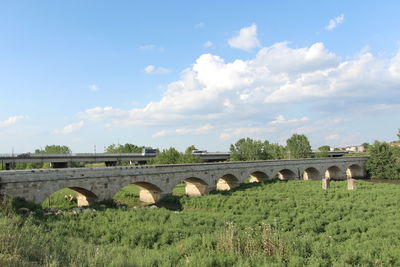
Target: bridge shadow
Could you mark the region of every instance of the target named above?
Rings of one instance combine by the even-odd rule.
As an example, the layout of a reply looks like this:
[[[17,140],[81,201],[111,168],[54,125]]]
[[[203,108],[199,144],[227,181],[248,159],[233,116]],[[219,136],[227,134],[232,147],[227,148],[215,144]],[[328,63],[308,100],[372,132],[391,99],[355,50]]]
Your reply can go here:
[[[209,192],[209,195],[218,195],[229,196],[239,191],[243,191],[262,186],[262,185],[278,183],[279,182],[288,182],[277,179],[272,179],[263,182],[255,183],[244,183],[230,190],[213,190]],[[182,202],[181,204],[181,199],[187,195],[168,195],[163,198],[158,202],[155,204],[151,204],[161,208],[163,208],[174,211],[182,211],[183,209]]]
[[[181,199],[185,196],[181,195],[180,196],[174,195],[168,195],[161,199],[156,204],[152,204],[160,208],[164,208],[173,211],[179,211],[183,210],[183,207],[181,203]]]
[[[276,178],[274,179],[272,179],[261,182],[251,183],[250,182],[241,184],[238,186],[230,190],[213,190],[208,194],[219,195],[229,196],[231,195],[238,191],[243,191],[254,188],[259,187],[266,184],[272,184],[280,182],[288,182],[286,181],[280,180]]]

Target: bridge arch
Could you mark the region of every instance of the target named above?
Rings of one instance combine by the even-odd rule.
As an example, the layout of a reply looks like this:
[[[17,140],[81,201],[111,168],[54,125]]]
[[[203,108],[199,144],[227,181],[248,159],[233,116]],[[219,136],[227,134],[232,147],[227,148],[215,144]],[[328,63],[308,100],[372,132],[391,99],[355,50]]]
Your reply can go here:
[[[144,203],[150,203],[148,204],[156,203],[162,196],[162,190],[156,185],[149,182],[143,181],[131,181],[127,183],[124,183],[122,187],[118,188],[112,198],[119,202],[131,202],[135,203],[138,200]]]
[[[346,170],[346,175],[348,179],[359,179],[364,178],[364,172],[360,165],[356,164],[352,164],[354,165],[350,165]]]
[[[342,180],[343,178],[342,171],[339,167],[335,166],[330,166],[325,172],[325,178],[329,180]]]
[[[284,169],[280,170],[277,174],[277,178],[281,180],[292,180],[296,179],[296,173],[289,169]]]
[[[321,180],[322,178],[319,171],[315,168],[314,167],[310,167],[306,169],[305,169],[303,173],[303,179],[306,180]]]
[[[138,187],[140,188],[139,195],[139,200],[146,203],[156,203],[161,197],[162,190],[157,186],[151,183],[147,182],[136,182],[132,184],[139,186]]]
[[[240,185],[239,179],[235,176],[231,174],[225,174],[227,175],[223,175],[217,182],[216,189],[219,190],[230,190]]]
[[[94,202],[98,200],[98,196],[94,193],[86,188],[80,187],[71,186],[69,187],[63,187],[48,194],[42,202],[43,207],[53,207],[57,206],[61,207],[72,206],[88,206]],[[70,190],[64,190],[68,188]]]
[[[256,183],[263,182],[269,179],[269,176],[265,173],[261,171],[255,171],[250,174],[250,177],[249,182],[252,183]]]
[[[185,194],[189,196],[200,196],[208,193],[208,184],[203,180],[199,178],[195,177],[190,177],[183,180],[183,181],[185,184]]]

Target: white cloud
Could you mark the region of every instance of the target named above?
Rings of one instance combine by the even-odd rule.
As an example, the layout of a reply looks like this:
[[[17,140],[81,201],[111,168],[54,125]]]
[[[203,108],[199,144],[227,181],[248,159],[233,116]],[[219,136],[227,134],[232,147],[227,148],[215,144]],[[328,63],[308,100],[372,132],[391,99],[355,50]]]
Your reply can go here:
[[[65,126],[63,129],[59,130],[55,130],[54,133],[60,134],[58,133],[65,134],[69,134],[73,132],[77,131],[83,127],[84,125],[84,121],[79,121],[78,123],[70,124]]]
[[[89,89],[94,92],[98,91],[99,87],[98,89],[97,85],[93,84],[91,85],[89,85]]]
[[[157,46],[153,44],[145,44],[147,45],[142,45],[138,47],[140,49],[138,50],[149,51],[153,51],[164,52],[164,47],[160,46]]]
[[[400,104],[374,104],[371,109],[374,111],[385,111],[396,112],[400,112]]]
[[[196,23],[195,28],[200,29],[205,27],[205,23],[201,22],[197,24]]]
[[[148,74],[165,74],[171,72],[171,70],[163,67],[156,67],[153,65],[149,65],[144,68],[144,72],[146,72]]]
[[[18,121],[29,118],[28,116],[14,115],[16,116],[11,116],[5,120],[4,121],[0,121],[0,127],[4,127],[13,125],[17,123]]]
[[[196,135],[200,134],[204,134],[208,132],[215,127],[211,126],[213,125],[208,124],[195,128],[180,128],[173,130],[162,130],[154,134],[153,137],[160,137],[168,135],[179,135],[196,134]]]
[[[305,116],[301,118],[296,118],[287,120],[283,115],[278,115],[275,120],[274,120],[269,123],[274,124],[289,124],[294,123],[305,122],[309,121],[309,118]]]
[[[246,51],[250,51],[255,48],[260,46],[260,43],[257,37],[257,28],[256,24],[252,24],[251,26],[242,28],[239,33],[239,34],[231,38],[228,42],[228,43],[231,47],[241,49]]]
[[[156,46],[152,44],[146,44],[148,45],[143,45],[139,46],[139,49],[144,50],[152,50],[156,48]]]
[[[338,134],[329,134],[329,135],[325,137],[325,140],[329,142],[332,141],[334,141],[340,139],[340,135]]]
[[[155,68],[155,66],[153,65],[148,65],[148,66],[144,68],[144,70],[146,73],[150,73],[154,72]]]
[[[229,128],[220,133],[219,137],[221,141],[231,140],[243,137],[247,137],[260,135],[268,132],[271,130],[267,127],[240,127],[236,128]]]
[[[344,14],[340,14],[342,15],[336,17],[332,19],[330,19],[329,23],[325,28],[325,29],[330,31],[336,28],[338,25],[343,23],[344,21]]]
[[[203,44],[203,47],[206,48],[210,48],[214,47],[213,41],[212,43],[209,39],[208,41]]]
[[[280,129],[305,133],[321,132],[321,141],[330,130],[337,131],[330,126],[339,124],[344,121],[336,118],[327,122],[314,123],[313,118],[319,116],[329,116],[338,112],[349,112],[344,117],[352,118],[351,111],[359,111],[361,106],[372,108],[371,103],[387,103],[387,99],[392,99],[390,108],[396,108],[400,97],[400,76],[396,69],[400,61],[398,54],[390,58],[375,58],[369,51],[363,51],[352,58],[344,60],[326,49],[322,43],[317,43],[301,48],[292,48],[286,43],[278,43],[268,47],[262,48],[255,57],[247,60],[237,59],[226,63],[223,58],[212,54],[203,54],[188,68],[182,71],[180,79],[167,85],[159,100],[150,102],[142,108],[134,108],[123,110],[111,107],[96,107],[80,113],[79,117],[85,120],[99,121],[111,127],[127,127],[139,125],[150,125],[159,127],[159,131],[153,136],[160,136],[190,132],[199,125],[214,125],[213,131],[221,131],[220,139],[226,140],[233,136],[241,136],[249,134],[256,136],[272,133],[278,136]],[[295,114],[296,110],[305,116],[297,118],[285,118],[282,114]],[[389,106],[380,105],[373,108],[380,109],[389,109]],[[255,127],[246,127],[242,125],[255,125]],[[174,128],[178,130],[165,130]]]

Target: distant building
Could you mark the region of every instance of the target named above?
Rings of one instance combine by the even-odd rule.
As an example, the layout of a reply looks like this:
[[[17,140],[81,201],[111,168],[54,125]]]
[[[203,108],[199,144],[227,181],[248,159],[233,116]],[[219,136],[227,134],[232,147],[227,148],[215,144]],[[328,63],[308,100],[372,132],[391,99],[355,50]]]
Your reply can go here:
[[[366,150],[364,146],[360,145],[358,146],[350,146],[338,148],[335,148],[335,150],[350,152],[366,152]]]
[[[400,141],[392,141],[394,142],[390,142],[389,145],[392,146],[396,146],[400,147]]]

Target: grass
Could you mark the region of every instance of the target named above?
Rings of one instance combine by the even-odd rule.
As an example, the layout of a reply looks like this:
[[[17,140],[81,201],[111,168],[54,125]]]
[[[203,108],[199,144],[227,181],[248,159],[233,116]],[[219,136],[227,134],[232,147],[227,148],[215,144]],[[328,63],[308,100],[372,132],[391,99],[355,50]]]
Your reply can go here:
[[[400,202],[400,185],[374,184],[358,180],[358,190],[348,192],[345,182],[332,182],[328,191],[322,190],[320,181],[274,181],[261,184],[246,184],[227,192],[215,192],[203,197],[176,196],[175,200],[179,202],[182,208],[180,212],[160,208],[138,207],[97,210],[88,209],[78,216],[70,214],[45,216],[40,208],[29,214],[21,214],[17,208],[24,204],[12,200],[3,200],[0,215],[0,266],[227,266],[400,266],[400,214],[398,210]],[[135,199],[136,189],[128,185],[116,198]],[[181,184],[175,189],[178,194],[185,192]]]

